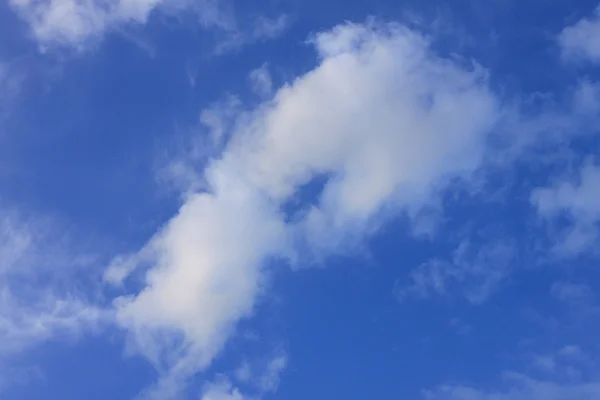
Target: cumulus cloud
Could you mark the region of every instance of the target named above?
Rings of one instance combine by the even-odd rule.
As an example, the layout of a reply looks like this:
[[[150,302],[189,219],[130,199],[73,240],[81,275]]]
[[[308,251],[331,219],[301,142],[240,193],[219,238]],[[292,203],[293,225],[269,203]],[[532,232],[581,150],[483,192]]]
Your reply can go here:
[[[555,249],[559,254],[571,256],[580,254],[584,251],[591,249],[598,238],[598,224],[600,220],[600,177],[600,168],[591,160],[587,160],[574,179],[564,179],[551,186],[534,190],[531,197],[531,201],[541,217],[550,222],[559,223],[561,217],[566,216],[568,220],[567,227],[559,227],[559,236]]]
[[[566,28],[560,33],[558,40],[562,50],[563,54],[566,58],[587,60],[596,63],[600,62],[600,7],[595,10],[593,17],[582,19],[573,25]]]
[[[251,315],[257,296],[264,286],[263,265],[266,257],[285,246],[286,236],[282,221],[269,203],[254,190],[232,176],[214,174],[209,179],[214,192],[191,196],[181,210],[151,242],[155,264],[146,277],[146,288],[135,296],[122,298],[117,302],[118,320],[126,328],[130,330],[141,350],[156,363],[172,360],[174,348],[177,354],[173,368],[189,371],[206,366],[219,351],[238,320]],[[175,341],[176,346],[163,349],[164,340]]]
[[[431,203],[451,180],[466,178],[480,166],[486,150],[486,140],[498,117],[499,105],[487,85],[485,74],[479,67],[439,58],[431,51],[426,38],[402,26],[369,24],[344,24],[313,39],[321,63],[311,71],[279,89],[274,96],[252,110],[238,113],[230,125],[229,140],[221,156],[209,162],[204,174],[206,191],[188,192],[180,211],[149,242],[140,253],[126,257],[130,264],[112,277],[125,278],[134,267],[146,268],[143,290],[120,298],[115,303],[119,324],[128,331],[135,347],[162,369],[165,382],[177,382],[207,366],[222,348],[240,320],[250,316],[266,286],[270,268],[277,259],[295,260],[300,250],[322,255],[335,253],[371,234],[390,217],[416,211]],[[323,190],[312,203],[290,215],[286,207],[312,180],[327,176]]]

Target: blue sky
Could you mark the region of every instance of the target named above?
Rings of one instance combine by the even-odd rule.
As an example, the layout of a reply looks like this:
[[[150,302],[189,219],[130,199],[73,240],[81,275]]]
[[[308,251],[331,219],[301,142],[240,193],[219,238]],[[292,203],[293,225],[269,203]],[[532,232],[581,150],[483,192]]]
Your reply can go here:
[[[9,0],[0,4],[0,398],[10,400],[130,399],[269,400],[323,399],[466,400],[599,400],[600,264],[600,5],[594,1],[394,1],[200,0]]]

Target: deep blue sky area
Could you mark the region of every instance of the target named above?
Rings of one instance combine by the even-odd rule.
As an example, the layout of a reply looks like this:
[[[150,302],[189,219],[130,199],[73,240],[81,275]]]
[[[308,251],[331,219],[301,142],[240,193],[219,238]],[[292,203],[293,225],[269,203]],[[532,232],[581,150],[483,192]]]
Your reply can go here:
[[[600,5],[597,1],[537,0],[446,1],[184,0],[8,0],[0,4],[0,399],[5,400],[305,400],[593,400],[600,399],[600,302],[600,156]]]

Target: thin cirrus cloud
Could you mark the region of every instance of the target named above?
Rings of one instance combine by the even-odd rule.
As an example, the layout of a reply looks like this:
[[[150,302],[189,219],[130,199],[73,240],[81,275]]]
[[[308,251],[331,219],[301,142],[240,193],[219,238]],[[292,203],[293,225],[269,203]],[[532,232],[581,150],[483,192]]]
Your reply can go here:
[[[396,283],[395,294],[400,301],[413,297],[424,299],[434,295],[449,296],[461,295],[473,304],[480,304],[486,301],[499,287],[510,274],[514,264],[517,252],[516,245],[508,240],[495,240],[481,246],[474,246],[468,241],[464,241],[454,250],[451,262],[437,259],[430,260],[414,269],[411,275],[409,284]]]
[[[78,268],[84,268],[92,261],[84,255],[78,256],[68,245],[67,235],[62,233],[51,221],[38,218],[26,218],[13,210],[4,209],[0,213],[0,359],[16,354],[40,342],[60,336],[65,337],[74,337],[84,331],[98,327],[110,320],[112,311],[104,309],[89,302],[87,297],[70,287],[55,285],[59,280],[68,281]]]
[[[217,43],[215,50],[217,54],[221,54],[237,50],[246,45],[258,42],[262,42],[277,38],[285,32],[289,27],[291,23],[290,17],[285,14],[281,14],[273,18],[270,18],[262,15],[252,19],[251,20],[248,27],[244,30],[233,31],[229,32],[222,40]]]
[[[114,263],[105,276],[114,282],[125,278],[136,266],[147,267],[143,290],[120,297],[115,302],[118,324],[129,333],[138,350],[166,373],[151,393],[171,396],[191,374],[209,365],[226,343],[240,320],[250,317],[267,285],[267,265],[278,259],[294,260],[300,247],[313,254],[332,254],[369,235],[375,227],[401,212],[411,213],[432,202],[450,180],[466,178],[481,165],[487,138],[499,117],[500,107],[481,70],[476,67],[466,69],[456,63],[436,56],[423,36],[400,25],[346,24],[316,35],[313,42],[321,61],[317,67],[276,92],[273,99],[238,115],[225,150],[204,170],[208,191],[190,193],[178,212],[140,252]],[[315,177],[325,175],[330,176],[317,201],[289,219],[281,208]]]
[[[570,303],[593,303],[594,295],[592,289],[588,286],[584,284],[577,284],[566,282],[556,282],[551,289],[551,294],[556,298],[562,301]]]
[[[511,371],[504,372],[499,383],[493,387],[487,388],[456,384],[450,384],[442,385],[434,389],[423,391],[423,400],[570,400],[593,400],[600,397],[600,382],[597,378],[596,367],[585,352],[578,346],[568,345],[548,355],[534,357],[534,363],[538,372],[532,371],[526,373]],[[582,379],[581,376],[591,376],[591,379]]]
[[[600,395],[600,382],[588,383],[560,384],[553,381],[538,380],[524,375],[515,374],[510,378],[511,386],[506,389],[488,390],[466,386],[454,385],[456,386],[449,385],[443,386],[435,390],[424,392],[424,399],[429,400],[537,400],[541,399],[548,400],[596,400]]]
[[[71,236],[50,218],[33,215],[26,215],[16,208],[8,205],[1,198],[0,191],[0,368],[5,380],[0,389],[14,381],[21,381],[16,372],[21,370],[2,367],[5,362],[9,364],[12,358],[35,345],[54,338],[72,338],[87,330],[100,326],[110,319],[111,310],[106,310],[90,303],[85,295],[66,284],[77,269],[84,269],[92,260],[89,256],[73,249]],[[0,120],[10,117],[25,78],[24,72],[11,63],[0,63]],[[9,133],[3,124],[0,128],[0,143],[11,138]]]
[[[5,60],[0,60],[0,123],[9,116],[14,107],[15,101],[19,96],[24,79],[24,74],[12,63]],[[0,141],[6,136],[4,129],[0,129]]]

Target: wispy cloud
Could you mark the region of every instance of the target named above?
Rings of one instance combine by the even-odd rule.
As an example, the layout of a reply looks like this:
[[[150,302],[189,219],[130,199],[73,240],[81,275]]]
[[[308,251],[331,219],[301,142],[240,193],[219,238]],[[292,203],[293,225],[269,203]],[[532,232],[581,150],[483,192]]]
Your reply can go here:
[[[25,301],[4,287],[0,296],[0,337],[2,341],[0,345],[0,355],[12,355],[41,342],[55,337],[70,338],[77,337],[83,331],[93,329],[101,325],[103,321],[109,321],[109,314],[105,311],[77,298],[59,297],[47,289],[38,295],[42,298]]]
[[[600,382],[566,384],[550,381],[538,380],[522,375],[513,375],[511,378],[511,385],[504,389],[492,389],[488,390],[480,389],[468,386],[452,385],[443,386],[435,390],[425,392],[424,399],[429,400],[537,400],[541,399],[548,400],[594,400],[600,397]]]
[[[78,335],[81,331],[99,326],[110,319],[110,310],[105,310],[88,302],[86,298],[64,282],[87,263],[88,259],[68,250],[65,236],[58,230],[54,231],[51,222],[42,219],[24,218],[19,213],[5,210],[0,212],[0,356],[12,355],[40,342],[60,335],[70,337]]]
[[[472,386],[453,384],[443,385],[433,390],[424,391],[423,396],[425,400],[565,400],[592,400],[600,397],[600,383],[597,379],[593,364],[587,363],[587,359],[580,348],[575,346],[567,346],[553,353],[540,356],[534,356],[532,359],[536,368],[540,373],[536,376],[510,371],[504,373],[500,384],[492,388],[480,388]],[[585,379],[581,376],[588,376],[592,378]]]
[[[558,39],[563,55],[567,59],[586,60],[596,63],[600,62],[600,43],[598,39],[600,38],[600,8],[597,8],[592,17],[582,19],[573,25],[566,28],[560,33]]]
[[[238,50],[245,45],[263,42],[275,39],[284,34],[291,24],[291,19],[284,13],[272,18],[261,15],[252,19],[248,22],[241,24],[234,29],[225,32],[221,40],[217,43],[216,50],[217,54],[221,54],[231,52]]]
[[[284,353],[280,352],[274,356],[265,360],[259,360],[252,362],[244,361],[234,372],[234,376],[239,382],[256,389],[260,395],[276,391],[279,385],[281,375],[288,364],[288,356]]]
[[[463,296],[473,304],[479,304],[487,300],[498,288],[511,272],[517,255],[515,245],[508,241],[491,242],[480,246],[475,246],[467,241],[463,241],[454,251],[451,262],[437,259],[430,260],[416,268],[411,274],[411,283],[407,284],[398,281],[395,290],[395,295],[400,301],[408,297],[427,298],[434,295],[451,296]]]
[[[81,1],[75,0],[9,0],[10,4],[21,17],[29,24],[33,36],[43,48],[51,47],[56,45],[83,48],[88,42],[99,39],[107,32],[128,25],[137,25],[146,23],[153,13],[157,11],[170,13],[182,10],[195,11],[198,18],[198,22],[206,26],[213,26],[227,28],[231,25],[230,17],[221,9],[221,2],[209,0],[203,0],[194,2],[186,0],[112,0],[108,1],[96,0]]]
[[[585,251],[591,250],[599,235],[598,224],[600,220],[600,202],[596,199],[600,198],[600,169],[592,159],[587,159],[574,178],[566,177],[550,186],[534,190],[531,197],[531,202],[537,209],[540,216],[550,223],[561,225],[560,218],[564,216],[568,217],[568,224],[563,228],[559,227],[559,232],[555,249],[559,254],[571,256],[580,254]]]
[[[187,16],[194,18],[194,26],[200,25],[215,32],[218,39],[215,52],[220,53],[236,50],[245,45],[274,39],[283,34],[290,24],[290,17],[284,13],[271,18],[261,14],[250,17],[243,15],[236,15],[234,2],[230,0],[114,0],[89,0],[85,1],[73,0],[9,0],[9,4],[15,11],[29,26],[32,38],[39,44],[41,50],[45,51],[58,47],[74,48],[81,51],[85,50],[91,45],[98,43],[106,34],[119,33],[153,56],[155,51],[150,44],[129,33],[130,29],[142,26],[158,16],[181,16],[185,12]]]
[[[10,114],[14,107],[14,102],[21,90],[23,82],[25,78],[22,71],[15,67],[14,63],[7,61],[0,60],[0,122]],[[0,140],[2,140],[3,133],[0,130]]]
[[[249,77],[250,82],[252,90],[258,95],[262,97],[267,97],[271,95],[273,88],[273,84],[271,76],[267,65],[265,64],[260,67],[255,69],[250,72]]]
[[[557,282],[552,285],[551,290],[551,294],[556,298],[562,301],[571,303],[576,302],[574,303],[580,302],[589,303],[593,301],[595,296],[592,290],[588,285],[582,284],[577,284],[565,282]]]
[[[201,400],[242,400],[247,399],[239,390],[233,387],[229,381],[225,380],[222,380],[215,383],[210,383],[206,385]]]

